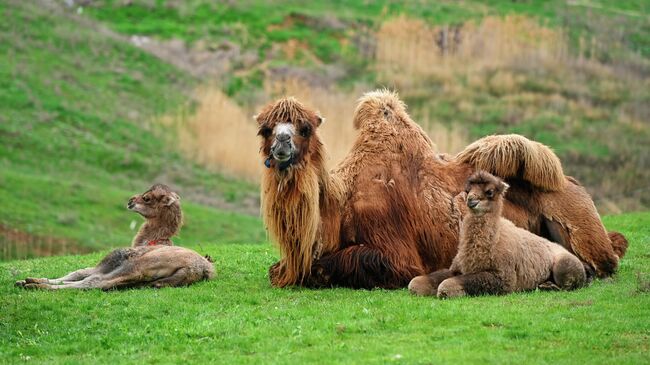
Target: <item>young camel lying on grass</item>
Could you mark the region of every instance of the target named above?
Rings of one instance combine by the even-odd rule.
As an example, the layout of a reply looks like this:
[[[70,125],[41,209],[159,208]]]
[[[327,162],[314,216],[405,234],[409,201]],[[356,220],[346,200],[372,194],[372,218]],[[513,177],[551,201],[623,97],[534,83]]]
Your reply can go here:
[[[214,276],[214,269],[209,257],[203,257],[190,249],[173,246],[170,239],[180,228],[182,217],[178,195],[164,185],[157,184],[143,194],[132,197],[128,203],[128,209],[139,213],[145,217],[146,221],[135,237],[132,248],[123,248],[112,251],[95,267],[78,270],[56,279],[33,278],[17,281],[15,285],[29,289],[86,289],[99,288],[104,290],[139,287],[170,287],[185,286]]]
[[[466,204],[470,211],[462,221],[458,251],[450,268],[414,278],[409,284],[409,288],[412,293],[420,295],[436,295],[441,298],[488,294],[503,294],[534,289],[541,286],[549,288],[569,290],[581,287],[586,284],[586,275],[584,267],[580,260],[561,246],[515,226],[511,221],[501,217],[504,195],[509,186],[500,179],[484,171],[478,171],[468,179],[465,193],[460,193],[456,200],[462,210],[464,194],[466,194]]]

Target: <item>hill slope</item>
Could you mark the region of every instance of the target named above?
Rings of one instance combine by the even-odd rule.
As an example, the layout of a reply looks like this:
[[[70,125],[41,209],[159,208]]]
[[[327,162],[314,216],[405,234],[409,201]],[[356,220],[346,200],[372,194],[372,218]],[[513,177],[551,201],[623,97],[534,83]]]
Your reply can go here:
[[[474,139],[493,133],[518,133],[550,145],[561,157],[569,174],[575,176],[591,190],[600,209],[607,212],[650,208],[649,194],[650,166],[646,157],[650,152],[650,91],[650,6],[643,0],[623,1],[426,1],[406,2],[384,1],[338,1],[305,3],[298,1],[246,1],[218,3],[203,0],[181,1],[93,1],[84,12],[120,33],[136,37],[140,46],[185,70],[216,80],[222,89],[251,113],[262,103],[287,92],[296,92],[292,85],[300,84],[300,95],[340,94],[352,101],[371,88],[386,86],[397,89],[409,106],[414,118],[425,126],[440,125],[457,133],[452,151]],[[340,103],[320,108],[327,118],[341,111]],[[441,145],[448,139],[438,127],[431,137]],[[215,157],[216,165],[227,166],[229,162]]]
[[[144,191],[154,182],[164,182],[176,187],[181,195],[187,219],[178,243],[188,244],[218,237],[225,242],[260,242],[266,240],[263,228],[255,212],[257,190],[255,186],[209,172],[180,156],[173,135],[156,123],[154,117],[188,102],[189,91],[196,80],[126,42],[108,30],[78,20],[54,8],[32,2],[10,1],[0,3],[0,11],[4,20],[0,26],[0,50],[6,56],[0,58],[0,202],[0,242],[2,257],[18,257],[52,253],[62,250],[73,252],[128,245],[132,236],[129,227],[132,221],[141,222],[140,218],[125,210],[126,199],[135,193]],[[244,208],[252,200],[252,208]],[[211,206],[202,203],[217,201]]]

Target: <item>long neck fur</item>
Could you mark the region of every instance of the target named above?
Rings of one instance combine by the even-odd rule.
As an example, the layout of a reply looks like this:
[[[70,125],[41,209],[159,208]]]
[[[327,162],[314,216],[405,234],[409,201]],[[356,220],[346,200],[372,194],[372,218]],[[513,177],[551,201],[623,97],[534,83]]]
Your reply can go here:
[[[148,241],[169,241],[168,244],[171,244],[171,238],[178,233],[182,224],[182,215],[180,205],[176,203],[163,209],[159,216],[152,218],[147,218],[145,222],[140,228],[133,240],[132,245],[137,246],[147,245]]]
[[[461,237],[459,245],[459,251],[462,251],[465,255],[469,255],[479,257],[487,257],[493,246],[499,239],[499,222],[503,205],[503,198],[499,197],[494,202],[495,206],[493,210],[480,215],[469,212],[463,220],[461,228]]]
[[[332,216],[331,211],[337,211],[338,185],[327,172],[323,158],[324,148],[316,135],[311,145],[313,149],[307,158],[299,164],[282,171],[267,168],[262,178],[262,209],[264,222],[270,234],[281,250],[283,259],[281,274],[277,285],[282,286],[299,284],[309,275],[313,260],[325,251],[330,251],[337,241],[338,229],[323,228],[322,216]]]

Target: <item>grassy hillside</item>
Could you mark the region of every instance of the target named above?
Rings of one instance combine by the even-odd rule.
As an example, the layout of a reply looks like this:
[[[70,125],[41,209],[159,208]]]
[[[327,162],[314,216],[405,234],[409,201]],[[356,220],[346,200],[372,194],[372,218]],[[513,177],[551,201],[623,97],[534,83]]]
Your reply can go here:
[[[258,202],[256,185],[210,171],[178,151],[204,149],[196,161],[212,165],[214,171],[258,171],[257,142],[249,117],[264,101],[291,92],[319,107],[330,121],[324,128],[331,154],[340,159],[354,138],[349,119],[359,93],[380,85],[399,89],[416,120],[428,127],[435,141],[452,151],[487,133],[516,132],[551,145],[562,158],[568,174],[577,176],[592,192],[602,212],[648,208],[650,121],[648,7],[645,1],[535,2],[465,1],[461,2],[312,2],[307,8],[301,1],[271,2],[252,1],[221,3],[202,1],[92,1],[69,7],[62,1],[8,1],[0,3],[0,50],[7,56],[0,58],[0,200],[0,247],[5,258],[49,254],[59,251],[82,252],[126,244],[130,239],[132,222],[140,219],[122,208],[127,197],[158,181],[171,184],[181,192],[187,219],[179,244],[216,239],[226,242],[263,242],[264,232],[255,212]],[[201,144],[180,140],[177,126],[162,123],[171,116],[184,120],[205,105],[195,91],[206,83],[218,85],[231,99],[216,104],[219,112],[207,109],[212,125]],[[516,39],[510,48],[486,54],[467,39],[484,39],[489,45],[511,44],[505,40]],[[224,103],[237,113],[221,115]],[[223,128],[232,129],[231,133],[218,133]],[[233,163],[247,167],[232,170]]]
[[[383,85],[399,90],[416,120],[425,125],[441,125],[455,136],[454,150],[474,139],[493,133],[519,133],[552,146],[564,161],[567,173],[580,179],[596,197],[597,204],[603,211],[642,210],[650,207],[648,193],[650,140],[648,76],[650,72],[650,7],[646,1],[434,1],[310,2],[308,7],[301,1],[245,1],[218,3],[203,0],[183,1],[93,1],[83,12],[123,34],[150,38],[145,48],[190,71],[203,72],[217,80],[219,87],[251,113],[268,100],[288,92],[304,95],[339,94],[352,102],[364,91]],[[336,115],[341,108],[340,103],[317,105],[326,116]],[[432,136],[433,140],[446,146],[447,135]],[[229,162],[215,155],[216,165],[227,166]],[[194,56],[178,57],[179,41],[183,52]],[[298,91],[290,85],[302,85]]]
[[[173,135],[154,121],[155,117],[186,103],[196,80],[131,45],[109,31],[74,18],[62,12],[58,6],[48,7],[44,3],[9,1],[0,4],[3,21],[0,25],[0,50],[5,56],[0,59],[0,258],[54,253],[64,248],[68,251],[84,251],[128,245],[133,234],[129,229],[131,221],[141,222],[140,218],[126,211],[125,203],[129,196],[145,190],[154,182],[168,183],[179,190],[187,218],[179,243],[188,244],[218,237],[226,242],[260,242],[266,239],[258,217],[231,212],[257,196],[257,187],[206,170],[180,156]]]
[[[607,229],[622,231],[630,241],[630,247],[617,275],[611,279],[595,282],[589,287],[572,292],[531,292],[498,297],[484,297],[442,301],[431,298],[412,297],[407,291],[331,289],[327,290],[273,289],[268,284],[267,269],[278,257],[268,245],[228,245],[212,242],[199,249],[216,259],[217,278],[188,288],[130,290],[118,292],[84,291],[53,292],[29,291],[12,287],[13,282],[26,276],[62,275],[73,269],[95,264],[102,255],[72,256],[0,263],[0,363],[36,362],[41,363],[203,363],[216,361],[229,364],[252,363],[399,363],[418,364],[441,363],[639,364],[648,363],[648,340],[650,324],[650,213],[604,217]]]

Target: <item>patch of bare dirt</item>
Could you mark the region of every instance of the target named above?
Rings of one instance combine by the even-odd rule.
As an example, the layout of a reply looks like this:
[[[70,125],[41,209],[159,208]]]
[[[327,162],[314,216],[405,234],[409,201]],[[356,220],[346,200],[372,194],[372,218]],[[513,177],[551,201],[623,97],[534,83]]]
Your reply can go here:
[[[218,43],[212,43],[201,40],[190,46],[180,39],[158,40],[145,36],[132,35],[129,41],[136,46],[196,77],[204,77],[219,78],[229,73],[235,68],[250,68],[257,64],[259,60],[257,53],[249,50],[244,52],[238,44],[226,41]]]

